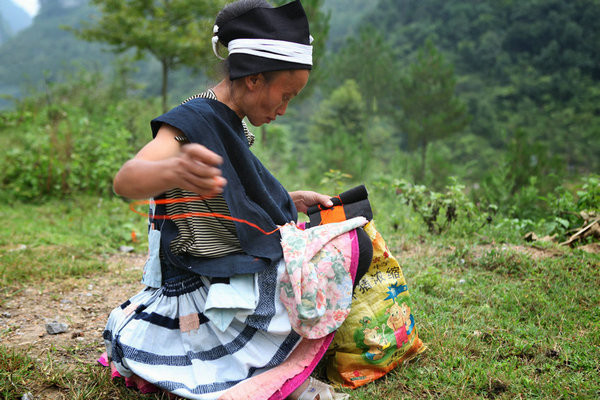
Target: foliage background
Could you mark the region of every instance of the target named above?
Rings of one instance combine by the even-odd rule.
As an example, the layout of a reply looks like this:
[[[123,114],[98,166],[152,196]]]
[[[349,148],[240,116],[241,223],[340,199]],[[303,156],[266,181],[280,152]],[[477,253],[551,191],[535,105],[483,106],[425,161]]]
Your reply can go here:
[[[382,196],[382,214],[393,221],[403,184],[418,186],[430,207],[428,230],[441,232],[432,219],[440,197],[459,187],[464,197],[452,201],[476,204],[474,211],[487,216],[489,207],[495,210],[492,220],[517,220],[520,231],[535,229],[542,235],[558,233],[563,240],[586,220],[579,213],[597,210],[598,203],[581,201],[581,196],[596,197],[595,176],[600,168],[600,56],[597,45],[600,29],[594,16],[600,16],[600,3],[590,0],[569,2],[529,0],[517,3],[486,0],[473,5],[463,1],[380,0],[368,6],[357,0],[308,0],[304,2],[317,36],[317,65],[305,93],[291,105],[282,122],[254,129],[259,139],[255,150],[289,189],[308,188],[330,193],[365,182],[374,194]],[[0,115],[0,182],[4,201],[36,201],[82,193],[111,196],[111,178],[121,164],[149,139],[147,120],[161,113],[156,99],[161,95],[160,66],[151,58],[125,51],[119,58],[112,55],[104,44],[83,42],[73,31],[98,21],[98,10],[88,1],[45,0],[32,25],[0,45],[0,57],[14,61],[0,66],[0,90],[4,90],[5,108]],[[168,102],[171,107],[213,83],[214,62],[202,67],[193,62],[171,72]],[[205,45],[193,29],[193,41],[181,40],[180,46],[200,46],[203,54],[210,52],[210,32],[206,32]],[[54,48],[56,52],[39,52],[38,48]],[[421,200],[404,198],[414,205]],[[16,98],[16,84],[23,88]]]

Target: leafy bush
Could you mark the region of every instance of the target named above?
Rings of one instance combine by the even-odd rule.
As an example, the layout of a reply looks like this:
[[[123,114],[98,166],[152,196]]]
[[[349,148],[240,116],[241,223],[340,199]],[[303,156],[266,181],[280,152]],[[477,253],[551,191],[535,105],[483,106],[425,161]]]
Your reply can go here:
[[[578,210],[589,211],[600,211],[600,176],[593,175],[588,177],[583,178],[583,182],[582,186],[576,193],[578,197],[577,204]]]
[[[557,187],[553,192],[541,198],[544,203],[545,215],[538,222],[540,232],[547,235],[556,235],[562,240],[586,223],[589,215],[593,215],[600,214],[600,177],[592,175],[583,178],[580,183],[570,190],[562,186]]]
[[[75,108],[65,108],[54,116],[50,123],[43,126],[33,126],[22,135],[14,147],[8,150],[2,162],[2,183],[6,195],[13,198],[32,200],[43,197],[58,197],[65,196],[77,191],[93,194],[110,194],[112,177],[116,171],[131,154],[132,150],[128,143],[131,133],[124,129],[119,121],[112,119],[103,120],[95,119],[91,120]]]
[[[133,119],[142,119],[140,101],[128,98],[125,91],[109,85],[103,86],[100,76],[93,74],[85,74],[69,84],[49,85],[46,96],[27,99],[18,105],[15,111],[2,113],[0,130],[4,141],[0,155],[0,184],[3,200],[20,200],[33,201],[51,197],[65,197],[77,192],[99,195],[112,194],[112,178],[122,163],[132,156],[145,140],[138,137],[131,131],[139,126]],[[97,90],[89,90],[94,85]],[[153,108],[146,105],[147,110]]]
[[[439,234],[446,230],[453,224],[459,222],[466,232],[471,232],[491,221],[498,208],[494,205],[489,205],[486,210],[481,210],[468,196],[465,190],[465,186],[459,183],[456,178],[452,178],[450,183],[444,192],[431,191],[422,185],[414,185],[404,180],[396,181],[396,194],[418,214],[426,225],[429,232]]]

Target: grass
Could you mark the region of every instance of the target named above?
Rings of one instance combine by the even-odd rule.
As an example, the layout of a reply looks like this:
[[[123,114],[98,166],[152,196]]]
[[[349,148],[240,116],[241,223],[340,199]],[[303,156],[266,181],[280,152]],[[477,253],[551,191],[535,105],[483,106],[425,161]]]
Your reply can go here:
[[[419,308],[415,311],[421,323],[421,335],[430,347],[430,353],[403,371],[402,377],[413,392],[430,393],[449,398],[497,397],[502,398],[596,398],[600,392],[598,361],[600,357],[598,326],[600,297],[597,290],[600,274],[598,257],[568,251],[561,256],[534,260],[530,256],[507,249],[485,251],[481,254],[468,254],[464,265],[453,263],[452,259],[439,258],[428,260],[416,259],[412,276],[413,288],[412,293]]]
[[[428,350],[416,359],[398,368],[380,380],[351,392],[351,399],[413,399],[417,398],[468,399],[496,398],[501,399],[596,399],[600,394],[600,256],[550,245],[540,248],[497,240],[493,230],[469,239],[463,236],[430,236],[414,226],[397,233],[380,220],[377,227],[383,232],[389,247],[401,264],[414,300],[413,311],[420,337],[428,344]],[[0,312],[4,300],[29,287],[42,285],[44,280],[67,278],[77,280],[101,276],[106,270],[102,257],[118,252],[120,244],[134,245],[137,252],[145,252],[145,240],[132,244],[130,230],[136,230],[138,239],[144,235],[144,219],[128,211],[127,204],[117,199],[83,198],[35,205],[17,204],[1,206],[0,216],[4,222],[0,228]],[[39,359],[31,355],[32,349],[0,346],[0,399],[18,399],[29,391],[37,398],[98,399],[161,399],[158,395],[143,397],[110,380],[109,371],[95,366],[93,361],[102,344],[100,336],[92,348],[80,348],[74,345],[49,349],[45,357]],[[496,237],[511,237],[511,233],[501,232]]]
[[[144,239],[146,228],[145,219],[129,211],[127,203],[116,198],[108,199],[100,199],[93,197],[80,197],[72,199],[54,200],[38,205],[16,203],[0,205],[0,217],[5,223],[0,225],[0,286],[9,287],[44,280],[52,280],[70,277],[81,277],[105,272],[106,268],[100,256],[116,253],[121,245],[131,246],[140,251],[145,251],[147,245]],[[132,231],[135,232],[136,242],[132,241]]]

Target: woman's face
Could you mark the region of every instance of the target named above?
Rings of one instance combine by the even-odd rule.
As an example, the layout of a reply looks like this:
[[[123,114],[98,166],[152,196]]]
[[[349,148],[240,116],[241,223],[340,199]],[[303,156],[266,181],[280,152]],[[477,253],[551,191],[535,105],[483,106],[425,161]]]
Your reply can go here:
[[[285,114],[289,101],[299,93],[304,87],[308,80],[309,74],[309,70],[290,70],[275,73],[270,76],[271,80],[267,80],[263,74],[260,74],[249,78],[254,86],[252,91],[249,92],[246,100],[246,116],[252,125],[257,126],[274,121],[277,116]]]

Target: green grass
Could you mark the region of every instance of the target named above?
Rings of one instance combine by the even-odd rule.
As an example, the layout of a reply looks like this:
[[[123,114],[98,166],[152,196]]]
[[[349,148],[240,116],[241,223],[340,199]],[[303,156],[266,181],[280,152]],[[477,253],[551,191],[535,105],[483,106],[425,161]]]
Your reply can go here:
[[[412,365],[398,371],[394,375],[403,380],[412,392],[429,393],[448,398],[498,397],[503,398],[596,398],[600,392],[600,383],[598,379],[600,354],[598,322],[600,318],[600,296],[597,289],[600,282],[600,261],[597,256],[591,256],[575,251],[568,251],[562,256],[536,260],[508,249],[490,250],[477,255],[467,253],[464,264],[458,263],[451,257],[436,257],[430,260],[410,259],[404,269],[415,298],[417,321],[421,326],[421,337],[429,344],[429,352]]]
[[[146,223],[144,218],[130,211],[127,203],[117,198],[107,199],[100,199],[93,197],[79,197],[74,199],[54,200],[38,205],[16,203],[0,205],[0,219],[6,223],[0,225],[0,286],[18,286],[42,280],[87,276],[104,272],[106,268],[100,256],[117,252],[121,245],[132,246],[143,252],[147,247],[145,239]],[[136,244],[132,240],[132,231],[136,232]]]
[[[147,399],[166,400],[166,395],[141,396],[135,391],[127,389],[124,384],[114,384],[111,379],[109,369],[100,367],[89,362],[91,360],[81,360],[81,367],[68,369],[55,359],[64,359],[65,355],[76,359],[76,350],[51,348],[46,357],[42,362],[0,344],[0,399],[21,399],[25,393],[32,393],[35,399],[60,398],[72,400],[107,399],[114,399],[131,400],[143,398]]]
[[[402,267],[414,301],[413,311],[420,336],[429,349],[416,359],[398,368],[380,380],[351,392],[351,399],[413,399],[418,398],[465,399],[497,398],[502,399],[596,399],[600,394],[600,256],[551,245],[538,248],[496,240],[492,228],[483,235],[431,236],[418,227],[408,227],[397,232],[380,220],[378,227]],[[47,278],[69,277],[76,280],[101,275],[105,270],[101,256],[117,252],[120,245],[132,243],[130,233],[133,228],[141,239],[135,250],[145,252],[144,219],[130,212],[126,203],[116,199],[79,198],[36,205],[14,204],[0,209],[4,223],[0,229],[0,280],[4,289],[0,294],[0,308],[5,297]],[[38,361],[31,358],[27,349],[16,350],[0,344],[0,397],[6,399],[20,399],[23,393],[30,392],[37,396],[52,390],[67,399],[138,399],[140,395],[110,381],[109,370],[95,366],[93,361],[102,344],[99,336],[97,345],[89,350],[73,347],[51,349],[46,358]],[[499,232],[497,236],[505,238],[512,234]],[[12,251],[24,244],[27,249]],[[161,396],[145,396],[151,400]]]

